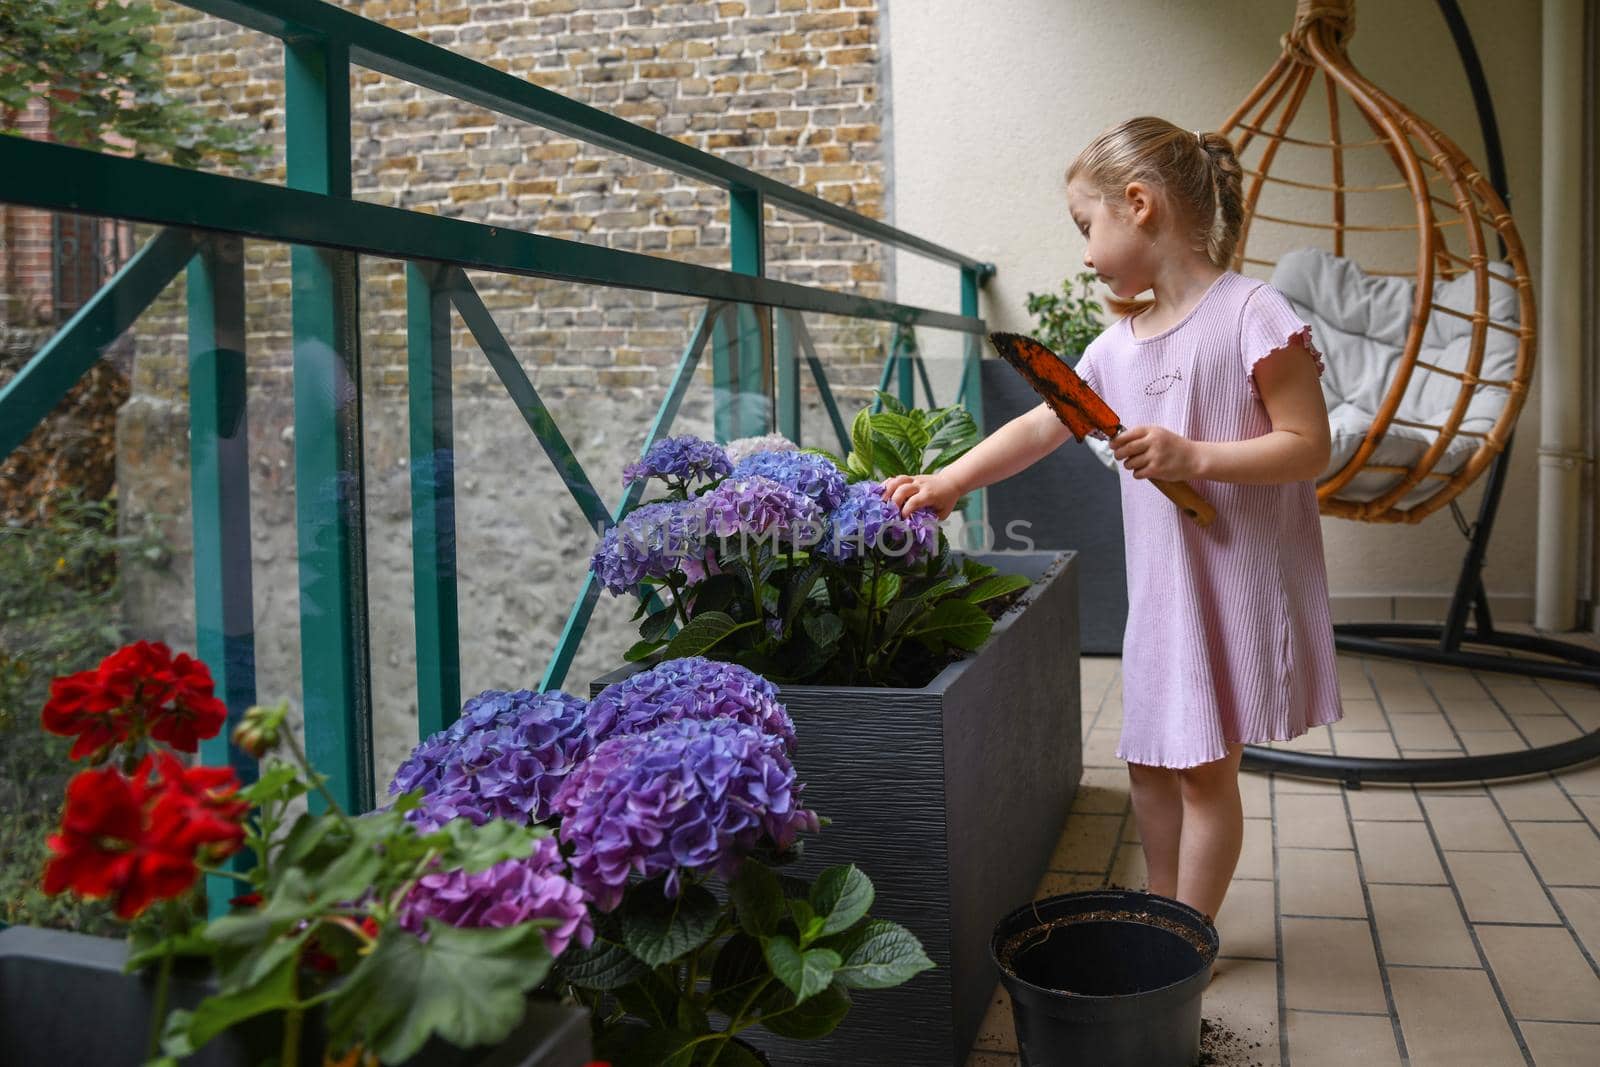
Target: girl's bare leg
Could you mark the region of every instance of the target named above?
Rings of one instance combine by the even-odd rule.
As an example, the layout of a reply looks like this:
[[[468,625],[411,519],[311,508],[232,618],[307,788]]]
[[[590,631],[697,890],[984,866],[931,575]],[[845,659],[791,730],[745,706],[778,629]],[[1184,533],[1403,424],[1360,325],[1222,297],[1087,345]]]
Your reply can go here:
[[[1139,830],[1148,873],[1149,892],[1176,898],[1179,880],[1180,840],[1184,816],[1184,806],[1178,770],[1129,762],[1130,791],[1134,813]]]
[[[1177,771],[1182,797],[1182,835],[1180,844],[1176,898],[1213,918],[1217,915],[1231,881],[1241,851],[1244,826],[1242,804],[1238,787],[1238,771],[1243,745],[1229,743],[1227,756],[1212,762]]]

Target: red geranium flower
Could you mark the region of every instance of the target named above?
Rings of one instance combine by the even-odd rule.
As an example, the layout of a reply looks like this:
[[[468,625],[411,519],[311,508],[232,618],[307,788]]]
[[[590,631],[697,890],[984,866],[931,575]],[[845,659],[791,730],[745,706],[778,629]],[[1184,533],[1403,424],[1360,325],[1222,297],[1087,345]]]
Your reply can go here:
[[[107,656],[96,669],[54,680],[52,694],[41,715],[44,728],[53,733],[78,736],[69,758],[102,758],[112,746],[149,737],[184,752],[196,752],[200,740],[216,736],[226,720],[226,707],[214,694],[214,682],[206,664],[183,653],[175,657],[165,643],[142,641],[126,646]]]
[[[47,841],[54,855],[45,868],[43,889],[53,895],[69,888],[86,897],[113,897],[118,917],[134,919],[153,902],[186,893],[198,877],[197,859],[215,860],[230,854],[242,846],[244,830],[239,823],[248,805],[236,797],[238,782],[231,769],[187,768],[168,753],[143,760],[130,778],[113,767],[82,771],[69,782],[61,832]]]
[[[99,669],[56,678],[51,682],[51,694],[41,713],[41,723],[47,731],[66,736],[79,735],[68,755],[74,760],[97,755],[130,738],[136,723],[127,706],[134,689],[119,682],[109,684]]]
[[[214,696],[214,684],[210,673],[204,662],[181,653],[171,662],[170,673],[174,682],[168,702],[157,705],[146,705],[146,716],[151,737],[181,751],[192,752],[197,750],[199,740],[216,736],[226,719],[226,706]]]

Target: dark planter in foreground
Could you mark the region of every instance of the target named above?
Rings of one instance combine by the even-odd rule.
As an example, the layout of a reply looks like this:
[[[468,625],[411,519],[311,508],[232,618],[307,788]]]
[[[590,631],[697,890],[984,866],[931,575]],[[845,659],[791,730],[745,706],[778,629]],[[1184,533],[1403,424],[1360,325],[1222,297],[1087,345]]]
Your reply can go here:
[[[1072,439],[1025,470],[986,488],[988,520],[994,531],[1006,531],[1011,521],[1026,521],[1019,533],[1031,538],[1036,549],[1072,549],[1080,554],[1082,565],[1079,590],[1081,651],[1086,654],[1121,655],[1128,605],[1119,477],[1086,446]],[[985,359],[980,363],[985,436],[1039,404],[1040,397],[1006,361]]]
[[[140,1067],[156,989],[152,973],[125,975],[122,970],[127,953],[125,941],[33,927],[13,927],[0,931],[0,1064],[112,1067]],[[587,1011],[533,998],[521,1025],[498,1047],[464,1050],[434,1038],[407,1065],[434,1067],[581,1067],[590,1061],[590,1037]],[[251,1067],[277,1054],[281,1031],[275,1019],[263,1018],[256,1026],[223,1033],[183,1062],[188,1067]],[[190,1009],[209,992],[205,977],[174,977],[169,1004]],[[315,1038],[308,1035],[301,1062],[309,1067],[322,1063]]]
[[[990,931],[1007,911],[1032,898],[1056,844],[1081,773],[1077,563],[1072,551],[975,555],[1005,573],[1021,573],[1037,580],[997,623],[983,649],[950,665],[922,689],[782,686],[779,693],[797,727],[796,769],[806,784],[805,803],[832,821],[820,835],[806,841],[803,870],[811,874],[834,864],[855,863],[871,877],[878,892],[872,915],[900,922],[918,935],[937,967],[892,990],[854,992],[855,1007],[834,1035],[812,1042],[787,1041],[757,1029],[745,1035],[780,1065],[913,1065],[964,1064],[998,978],[987,956]],[[594,681],[591,693],[642,668],[631,664]]]

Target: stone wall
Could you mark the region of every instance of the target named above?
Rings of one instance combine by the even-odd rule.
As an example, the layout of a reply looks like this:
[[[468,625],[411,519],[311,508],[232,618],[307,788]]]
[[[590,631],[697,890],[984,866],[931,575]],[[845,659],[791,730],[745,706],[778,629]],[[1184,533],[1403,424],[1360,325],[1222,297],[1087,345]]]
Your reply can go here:
[[[719,3],[641,3],[631,0],[372,2],[346,2],[344,7],[877,218],[885,214],[876,0],[749,0]],[[353,194],[360,199],[696,263],[729,265],[726,193],[366,70],[352,75]],[[535,685],[561,631],[596,538],[458,319],[454,366],[463,690]],[[602,496],[615,502],[621,465],[636,455],[701,310],[700,301],[474,272],[474,284]],[[368,257],[360,267],[369,577],[379,774],[383,779],[415,737],[403,264]],[[294,530],[289,256],[284,246],[247,242],[246,273],[256,620],[261,697],[299,696],[298,589]],[[119,482],[130,522],[160,522],[175,546],[171,571],[131,578],[128,607],[134,629],[193,647],[186,429],[187,354],[181,278],[138,325],[133,398],[124,410],[119,431]],[[162,34],[174,91],[237,121],[258,124],[269,151],[250,167],[258,180],[283,182],[283,48],[278,41],[164,2]],[[882,248],[768,206],[768,276],[874,296],[892,295]],[[889,336],[881,324],[810,315],[807,319],[846,419],[870,396]],[[634,637],[629,605],[604,595],[564,688],[583,693],[586,679],[611,668]],[[710,353],[672,431],[711,434]],[[836,447],[813,387],[803,390],[803,441]]]

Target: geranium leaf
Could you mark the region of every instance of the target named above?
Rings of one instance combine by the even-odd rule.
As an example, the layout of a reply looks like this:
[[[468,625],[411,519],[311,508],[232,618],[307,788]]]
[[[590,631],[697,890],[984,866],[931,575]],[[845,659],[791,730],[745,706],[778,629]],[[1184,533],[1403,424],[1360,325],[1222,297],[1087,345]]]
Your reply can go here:
[[[784,896],[778,877],[772,870],[756,860],[746,859],[729,887],[729,896],[735,906],[740,927],[748,933],[757,937],[775,934],[786,911]]]
[[[435,1034],[460,1047],[499,1043],[518,1025],[526,1009],[526,994],[542,981],[552,965],[539,926],[527,923],[505,928],[460,929],[429,919],[426,941],[394,926],[385,928],[371,954],[362,960],[328,1004],[327,1016],[336,1048],[358,1042],[384,1062],[400,1062],[412,1056]]]
[[[177,1023],[169,1022],[164,1042],[169,1053],[181,1055],[180,1048],[198,1049],[219,1033],[242,1021],[267,1012],[280,1010],[296,1004],[295,982],[299,951],[273,953],[275,964],[242,988],[209,996]]]
[[[898,986],[917,974],[934,966],[916,937],[903,927],[886,920],[869,920],[829,943],[844,960],[833,976],[842,985],[852,988],[880,989]]]
[[[828,868],[820,874],[811,890],[810,902],[816,914],[823,919],[821,937],[844,932],[866,915],[874,900],[875,892],[872,882],[861,870],[852,864]]]
[[[700,886],[684,885],[676,899],[668,898],[658,891],[659,882],[645,884],[630,894],[621,921],[623,942],[630,951],[649,966],[660,966],[704,945],[715,931],[721,914],[721,907],[709,891]]]
[[[436,832],[446,836],[450,844],[440,863],[447,870],[461,869],[471,873],[479,872],[507,860],[524,858],[531,854],[538,838],[549,836],[549,831],[542,827],[528,827],[503,819],[495,819],[481,826],[475,825],[468,819],[451,819]]]
[[[797,1003],[802,1003],[827,988],[842,961],[839,954],[827,948],[814,948],[802,951],[787,937],[778,936],[762,940],[764,954],[770,970],[795,996]]]
[[[778,1036],[801,1040],[815,1040],[830,1034],[850,1010],[851,1000],[846,990],[837,984],[832,984],[804,1002],[798,1001],[790,990],[778,987],[768,996],[762,998],[760,1023]]]

